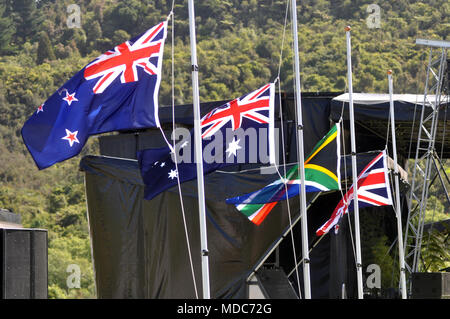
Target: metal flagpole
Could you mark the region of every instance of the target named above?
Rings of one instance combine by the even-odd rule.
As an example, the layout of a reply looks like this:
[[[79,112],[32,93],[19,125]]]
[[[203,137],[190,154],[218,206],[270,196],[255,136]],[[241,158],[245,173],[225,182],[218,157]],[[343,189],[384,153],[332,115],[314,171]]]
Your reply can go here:
[[[397,220],[398,242],[399,257],[400,273],[400,285],[401,289],[402,299],[407,299],[406,283],[405,270],[405,262],[404,255],[402,227],[400,198],[399,179],[399,175],[397,163],[397,153],[395,131],[394,105],[393,100],[393,85],[392,72],[390,69],[388,72],[389,93],[390,97],[390,108],[391,126],[392,142],[394,165],[395,184],[396,202],[396,214]]]
[[[350,33],[351,29],[349,25],[345,29],[346,33],[347,51],[347,66],[348,70],[347,73],[348,77],[349,97],[350,125],[352,165],[352,167],[354,193],[353,202],[354,206],[355,228],[356,254],[357,283],[358,291],[358,298],[363,300],[363,288],[362,269],[361,252],[359,211],[358,199],[357,182],[358,177],[357,172],[356,150],[355,139],[354,113],[353,104],[352,70],[351,57],[351,42]]]
[[[311,299],[310,274],[310,268],[309,251],[307,218],[306,195],[305,187],[304,164],[303,132],[301,98],[300,72],[299,63],[299,55],[297,27],[297,15],[296,0],[292,0],[292,15],[294,48],[295,60],[295,77],[296,91],[297,113],[297,128],[299,172],[300,178],[300,204],[302,243],[303,265],[304,291],[305,299]]]
[[[189,0],[188,6],[189,12],[189,24],[190,32],[191,54],[192,72],[193,92],[194,129],[195,156],[197,168],[197,178],[198,194],[199,212],[200,234],[201,246],[202,276],[203,298],[206,299],[210,299],[209,265],[207,241],[206,213],[205,204],[203,166],[202,145],[200,121],[199,85],[198,82],[198,70],[196,46],[195,19],[194,6],[193,0]]]

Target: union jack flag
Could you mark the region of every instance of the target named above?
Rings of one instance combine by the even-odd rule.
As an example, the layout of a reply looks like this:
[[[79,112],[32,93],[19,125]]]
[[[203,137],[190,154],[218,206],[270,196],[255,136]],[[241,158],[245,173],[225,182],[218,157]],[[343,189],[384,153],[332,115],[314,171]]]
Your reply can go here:
[[[383,206],[392,205],[392,198],[390,185],[388,175],[386,154],[385,150],[379,154],[362,170],[357,179],[358,189],[358,206],[361,208],[372,206]],[[349,211],[353,211],[353,199],[354,195],[353,184],[334,210],[329,220],[316,231],[316,236],[321,236],[327,233],[332,227],[337,225],[341,217]]]
[[[239,98],[235,99],[223,106],[213,110],[204,116],[201,121],[202,134],[202,138],[207,138],[213,135],[225,125],[230,122],[233,132],[242,126],[243,118],[262,124],[270,124],[270,116],[269,112],[273,112],[273,107],[269,104],[272,100],[270,94],[270,89],[273,84],[267,84],[258,90]]]
[[[84,77],[89,80],[101,77],[97,82],[93,89],[95,94],[101,94],[119,75],[121,83],[128,83],[138,81],[138,76],[137,67],[141,67],[144,71],[150,75],[157,75],[158,71],[158,58],[161,53],[161,47],[166,36],[160,34],[165,32],[165,22],[162,22],[150,29],[142,35],[132,44],[128,41],[116,46],[113,50],[108,51],[100,56],[86,67],[84,71]]]

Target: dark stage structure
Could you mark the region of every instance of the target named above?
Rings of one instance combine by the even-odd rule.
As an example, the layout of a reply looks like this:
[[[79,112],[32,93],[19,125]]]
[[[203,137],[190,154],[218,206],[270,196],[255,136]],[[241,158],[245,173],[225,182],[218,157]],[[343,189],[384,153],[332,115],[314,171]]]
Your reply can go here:
[[[143,199],[144,187],[136,159],[137,150],[166,146],[159,130],[146,130],[99,136],[101,156],[85,156],[79,164],[85,175],[88,212],[97,294],[99,298],[195,298],[194,280],[189,264],[187,244],[177,187],[170,189],[149,201]],[[278,178],[277,172],[252,164],[235,166],[205,175],[205,189],[211,284],[211,297],[216,298],[298,298],[299,294],[294,269],[295,264],[292,243],[288,234],[290,228],[285,201],[279,203],[260,226],[255,226],[232,206],[225,203],[225,199],[261,188]],[[331,232],[322,238],[316,238],[315,230],[327,220],[342,196],[341,192],[311,193],[307,194],[312,298],[356,298],[356,276],[352,229],[354,224],[351,215],[342,223],[338,233]],[[387,130],[389,118],[389,100],[383,95],[362,94],[355,101],[355,115],[357,138],[358,167],[362,168],[387,145],[388,155],[392,152]],[[342,115],[344,128],[341,154],[349,155],[348,104],[344,95],[337,93],[303,94],[302,101],[306,155],[316,143]],[[391,206],[361,209],[360,213],[362,224],[361,233],[363,244],[363,268],[368,280],[370,275],[369,264],[377,263],[371,251],[373,233],[384,240],[391,254],[395,250],[396,234],[396,216]],[[411,156],[408,151],[415,118],[422,111],[431,112],[432,108],[400,96],[395,101],[395,112],[399,163],[406,169],[406,162]],[[196,180],[181,184],[186,217],[186,226],[192,251],[196,286],[201,290],[199,225]],[[297,151],[294,95],[283,94],[276,97],[276,128],[284,128],[287,168],[295,164]],[[398,260],[394,258],[392,281],[379,289],[366,288],[366,297],[398,298],[397,282],[394,278],[398,272]],[[299,198],[290,198],[296,255],[301,257],[301,241],[299,217]],[[402,220],[407,221],[410,184],[409,176],[403,168],[401,177]],[[177,126],[193,127],[192,105],[175,106]],[[351,186],[351,167],[350,156],[343,156],[341,170],[343,188]],[[160,119],[167,137],[172,129],[172,107],[161,107]],[[202,115],[227,101],[201,103]],[[441,125],[450,130],[450,114],[442,112]],[[446,136],[442,143],[445,155],[450,153],[450,140]],[[303,294],[301,266],[299,266],[300,294]],[[284,122],[280,122],[280,99]],[[447,109],[448,103],[439,106]]]
[[[48,273],[47,230],[43,229],[36,229],[24,228],[21,223],[21,216],[5,209],[0,209],[0,299],[46,299],[48,296]]]

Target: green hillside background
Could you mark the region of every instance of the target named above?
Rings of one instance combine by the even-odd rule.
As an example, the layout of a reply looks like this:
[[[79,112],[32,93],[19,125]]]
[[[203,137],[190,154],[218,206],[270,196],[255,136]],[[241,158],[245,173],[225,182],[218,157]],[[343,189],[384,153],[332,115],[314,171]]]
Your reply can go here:
[[[78,169],[79,160],[85,154],[98,154],[97,138],[92,138],[79,156],[39,172],[21,139],[20,130],[27,118],[55,91],[87,63],[114,46],[141,33],[167,17],[173,1],[130,0],[126,1],[104,0],[81,1],[21,0],[0,0],[0,207],[20,214],[25,227],[49,229],[49,298],[96,298],[91,260],[83,176]],[[298,1],[299,37],[302,88],[303,92],[345,91],[346,87],[345,26],[352,25],[354,92],[387,93],[386,70],[393,69],[395,93],[423,94],[425,65],[428,51],[414,44],[416,38],[450,40],[450,4],[449,0],[341,1]],[[275,79],[278,73],[286,6],[286,1],[274,0],[196,0],[198,57],[200,70],[200,97],[202,102],[237,97]],[[187,13],[187,1],[175,1],[174,59],[175,71],[175,104],[191,103],[190,49]],[[280,77],[283,90],[293,92],[293,73],[290,23],[287,27]],[[171,30],[165,48],[164,72],[160,95],[160,104],[171,104]],[[432,188],[430,215],[436,220],[447,219],[450,208],[441,189]],[[67,289],[67,269],[70,264],[80,265],[82,276],[81,289]],[[71,14],[66,10],[72,2],[80,6],[81,28],[68,28],[67,22]],[[380,6],[380,28],[369,28],[367,6],[374,3]],[[430,253],[435,262],[427,270],[436,270],[443,266],[448,255]],[[373,253],[386,254],[385,238],[380,240]]]

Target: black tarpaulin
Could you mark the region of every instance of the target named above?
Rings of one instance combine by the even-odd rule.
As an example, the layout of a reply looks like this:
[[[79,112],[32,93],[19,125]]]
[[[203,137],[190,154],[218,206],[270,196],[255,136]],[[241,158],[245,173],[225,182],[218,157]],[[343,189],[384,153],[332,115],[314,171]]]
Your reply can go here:
[[[136,162],[103,157],[86,157],[81,163],[81,167],[86,173],[86,187],[97,288],[99,298],[158,298],[195,297],[189,268],[184,230],[182,224],[179,199],[176,189],[162,194],[150,202],[142,201],[143,187]],[[278,205],[263,224],[256,228],[231,206],[224,204],[224,198],[238,195],[261,188],[274,180],[279,175],[262,175],[256,171],[225,174],[217,172],[206,176],[206,188],[208,219],[208,229],[209,241],[216,241],[219,249],[213,252],[210,244],[211,260],[217,260],[219,272],[212,272],[213,295],[219,297],[243,297],[245,278],[287,228],[287,211],[285,202]],[[315,94],[302,99],[304,123],[305,149],[307,153],[328,132],[330,125],[328,118],[330,97]],[[103,155],[133,158],[140,145],[155,145],[158,136],[135,133],[113,136],[103,136],[99,140]],[[284,117],[286,159],[292,163],[297,160],[294,98],[282,94]],[[194,252],[199,252],[198,236],[199,230],[196,191],[196,180],[183,185],[184,203],[186,207],[189,229]],[[189,127],[193,125],[192,104],[175,107],[175,121]],[[172,109],[162,107],[159,112],[162,125],[172,125]],[[225,101],[200,104],[203,114]],[[277,93],[275,100],[276,128],[280,127],[279,98]],[[298,199],[292,199],[292,212],[298,212]],[[239,171],[256,165],[242,165],[233,169]],[[197,282],[200,288],[200,268],[196,265]],[[159,246],[157,239],[167,242],[164,249]],[[201,256],[195,256],[194,264],[199,265]],[[232,249],[232,253],[222,252],[222,248]],[[281,163],[283,149],[279,148]],[[178,259],[173,259],[172,254],[177,254]],[[328,286],[317,288],[327,290]],[[228,270],[220,270],[225,265]],[[171,243],[179,245],[174,248]]]
[[[329,130],[331,126],[327,115],[330,113],[330,97],[319,97],[302,98],[302,114],[304,138],[303,144],[304,146],[304,155],[306,158],[316,144]],[[285,142],[287,144],[290,151],[287,161],[290,162],[297,162],[297,138],[296,121],[287,121],[288,129],[284,131],[288,137]],[[286,118],[295,118],[295,105],[293,100],[287,100],[285,108]]]
[[[340,229],[339,235],[335,235],[333,230],[321,238],[316,236],[315,231],[329,219],[334,209],[341,199],[341,191],[322,193],[308,208],[308,238],[311,249],[309,254],[310,262],[311,295],[313,299],[341,298],[342,283],[346,285],[346,294],[351,297],[356,296],[356,273],[354,268],[355,260],[350,232],[354,231],[348,227],[347,216],[341,224],[347,226]],[[289,274],[294,269],[291,240],[284,240],[280,246],[280,264]],[[341,183],[343,194],[352,184],[351,156],[347,155],[341,158]],[[359,172],[381,151],[373,151],[357,154],[357,166]],[[300,224],[293,228],[298,258],[301,259],[300,245],[301,241],[301,229]],[[300,283],[303,295],[303,269],[300,265],[299,272]],[[389,211],[393,208],[376,207],[377,212]],[[290,278],[295,287],[297,280],[294,271]],[[369,208],[361,209],[362,216]],[[388,159],[388,166],[392,164]],[[405,181],[400,184],[404,186]]]
[[[176,187],[165,192],[150,201],[143,200],[144,187],[136,161],[131,160],[97,156],[89,156],[82,159],[80,166],[85,173],[89,223],[97,294],[98,298],[195,298],[191,272],[178,192]],[[265,186],[278,178],[278,173],[263,174],[257,169],[242,170],[248,166],[243,165],[226,172],[215,172],[205,176],[205,184],[211,288],[212,298],[246,298],[245,280],[254,269],[264,259],[288,228],[287,206],[285,202],[279,203],[259,227],[252,224],[232,206],[225,203],[225,198],[244,194]],[[338,298],[343,284],[349,297],[355,294],[354,258],[352,250],[350,231],[343,226],[338,235],[331,234],[324,237],[310,253],[312,298]],[[330,105],[331,97],[318,97],[302,100],[305,144],[305,154],[328,132],[334,108]],[[201,278],[197,191],[197,181],[182,183],[183,200],[199,296],[201,296]],[[313,244],[316,229],[328,219],[341,197],[340,192],[321,194],[308,210],[309,241]],[[295,111],[293,100],[283,96],[286,158],[290,162],[296,162],[296,141]],[[294,265],[290,240],[281,241],[279,251],[280,265],[286,273],[290,272]],[[120,147],[133,143],[137,146],[154,140],[154,136],[147,137],[129,133],[120,143],[116,136],[108,136],[111,140],[111,148],[118,141]],[[384,148],[386,139],[375,134],[365,135],[360,145],[366,147],[364,151]],[[188,126],[192,125],[191,106],[177,107],[176,120]],[[341,165],[341,177],[351,183],[351,162],[348,156],[345,165]],[[301,259],[301,245],[300,222],[294,228],[297,257]],[[376,153],[369,154],[358,154],[358,167],[363,168]],[[294,220],[298,220],[299,197],[290,200]],[[161,118],[171,119],[171,110],[165,109]],[[126,157],[119,150],[113,149],[115,156]],[[379,119],[372,123],[383,126],[385,119]],[[205,108],[212,108],[223,102],[215,102]],[[357,130],[357,136],[363,136],[361,126]],[[300,267],[300,285],[303,278]],[[290,280],[295,284],[296,280],[291,275]],[[313,194],[308,194],[308,198],[311,202]],[[384,125],[381,132],[387,132]],[[350,138],[345,134],[345,142]],[[278,119],[276,127],[281,126]],[[351,148],[346,147],[347,154]]]
[[[82,159],[80,166],[85,173],[88,213],[98,298],[196,298],[190,268],[178,191],[176,187],[159,195],[150,201],[143,200],[144,189],[136,161],[101,157],[89,156]],[[272,245],[288,226],[288,216],[285,202],[278,204],[260,226],[255,226],[232,206],[225,203],[225,198],[257,189],[270,183],[276,178],[277,174],[261,174],[259,170],[238,173],[214,172],[205,176],[208,242],[210,265],[211,291],[214,298],[245,298],[245,280]],[[201,297],[201,279],[197,192],[196,180],[181,184],[187,224],[198,288]],[[294,217],[298,212],[298,197],[291,200],[291,208]],[[316,195],[308,194],[308,202]]]
[[[149,201],[143,199],[144,186],[139,171],[137,161],[97,156],[87,156],[82,159],[80,166],[85,173],[87,204],[96,285],[98,298],[196,298],[192,277],[178,191],[176,186]],[[210,274],[212,298],[246,298],[246,279],[288,229],[289,224],[286,201],[280,202],[260,226],[256,226],[232,206],[225,203],[226,198],[256,190],[279,178],[277,173],[264,174],[259,169],[237,172],[215,172],[205,176],[205,187],[207,218],[208,246],[210,254]],[[200,243],[198,218],[197,185],[195,180],[182,184],[183,201],[186,215],[186,221],[199,293],[201,297]],[[311,265],[312,291],[315,298],[326,297],[334,284],[329,280],[331,244],[326,237],[311,253]],[[336,192],[336,197],[332,194],[326,196],[324,201],[316,201],[308,212],[310,243],[315,239],[315,231],[330,215],[340,198]],[[299,216],[299,196],[289,200],[293,221]],[[358,164],[360,168],[366,165],[375,154],[358,155]],[[293,268],[292,250],[287,250],[285,272]],[[308,193],[307,198],[309,204],[318,194]],[[345,176],[345,165],[341,165],[341,172]],[[349,168],[351,157],[347,157],[346,162]],[[300,228],[295,227],[298,239]],[[301,241],[296,244],[298,250],[301,246]]]

